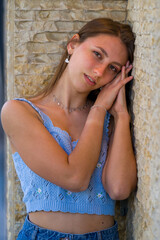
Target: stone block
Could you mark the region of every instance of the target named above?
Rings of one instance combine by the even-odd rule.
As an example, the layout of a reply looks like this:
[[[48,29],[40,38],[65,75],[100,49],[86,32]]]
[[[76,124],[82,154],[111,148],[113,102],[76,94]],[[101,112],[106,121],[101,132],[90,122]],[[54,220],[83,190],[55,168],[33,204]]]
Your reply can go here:
[[[66,9],[68,10],[60,11],[60,20],[63,21],[82,21],[84,20],[85,10],[72,10],[72,9],[70,10]]]
[[[19,64],[15,65],[15,74],[16,76],[26,74],[32,74],[36,75],[37,73],[37,75],[46,74],[52,74],[53,72],[53,68],[57,66],[56,60],[52,65],[46,64],[32,64],[34,63],[30,64],[26,63],[27,64]]]
[[[24,31],[34,31],[38,29],[40,31],[42,31],[44,28],[44,22],[40,22],[26,21],[19,21],[15,22],[15,32]]]
[[[88,10],[91,11],[89,10],[99,11],[103,10],[105,7],[103,5],[103,1],[97,1],[99,2],[95,1],[85,1],[82,3],[77,5],[77,4],[76,4],[75,9],[79,9],[81,8],[87,10]],[[77,2],[78,4],[78,0]],[[75,2],[76,3],[76,0]]]
[[[118,2],[112,1],[106,1],[102,2],[103,6],[103,9],[106,10],[111,10],[120,11],[118,10],[122,11],[126,11],[127,5],[127,1],[123,0],[124,1],[116,1]]]
[[[73,1],[68,0],[64,1],[54,0],[56,1],[50,1],[42,0],[41,3],[41,9],[46,10],[63,10],[68,9],[68,1],[69,3]]]
[[[110,14],[110,18],[111,18],[117,21],[124,22],[126,18],[126,11],[111,11]]]
[[[41,9],[46,10],[57,9],[57,5],[59,6],[59,10],[61,8],[62,10],[64,3],[63,5],[63,1],[51,1],[45,0],[47,1],[43,0],[26,0],[28,1],[15,0],[15,6],[16,10],[22,9],[25,10],[43,10]]]
[[[74,31],[72,32],[77,32],[88,22],[86,21],[75,21],[74,24]],[[72,35],[73,35],[73,34],[72,33]]]
[[[71,22],[67,21],[69,22],[57,21],[55,24],[57,28],[57,31],[60,32],[70,32],[74,30],[74,22]]]
[[[42,0],[38,1],[40,0],[33,0],[35,1],[29,0],[27,1],[15,0],[15,9],[18,10],[32,10],[30,9],[34,10],[37,9],[41,9],[40,5],[41,1]]]
[[[68,40],[68,35],[67,33],[53,32],[46,32],[48,31],[44,32],[38,33],[34,35],[33,40],[35,42],[67,42]]]
[[[81,10],[85,9],[83,10],[91,10],[98,11],[103,9],[102,2],[103,1],[96,1],[92,0],[94,1],[78,0],[80,1],[66,1],[66,5],[67,9],[77,10],[77,9]]]
[[[55,22],[51,21],[47,22],[49,21],[45,22],[44,23],[42,31],[51,31],[52,32],[53,31],[57,31],[57,28]]]
[[[35,11],[35,17],[36,21],[53,21],[60,20],[60,11],[55,10],[49,11],[45,10],[45,11],[43,10],[41,11]]]
[[[15,11],[15,20],[21,20],[22,21],[26,20],[30,21],[28,20],[32,21],[35,20],[35,11],[30,11],[32,10],[29,11],[25,10],[27,11],[21,10],[17,11],[19,10]]]
[[[60,45],[59,47],[58,43],[53,42],[39,43],[33,42],[29,42],[26,44],[26,48],[29,53],[62,53],[63,51],[63,46]]]
[[[15,50],[15,55],[26,55],[27,54],[27,50],[26,45],[27,47],[27,43],[15,43],[15,48],[14,52]]]
[[[124,21],[126,16],[126,12],[124,11],[112,11],[107,10],[98,12],[93,11],[89,11],[85,13],[85,19],[88,21],[93,20],[91,19],[97,18],[104,17],[113,19],[117,21]]]
[[[27,59],[28,61],[28,63],[33,64],[43,64],[41,63],[50,64],[56,64],[56,66],[59,62],[61,57],[61,54],[57,54],[56,52],[56,54],[48,53],[49,54],[45,53],[44,54],[38,53],[40,54],[32,54],[28,55]]]
[[[28,96],[32,95],[36,93],[42,89],[47,82],[52,76],[53,75],[18,75],[16,76],[15,77],[15,90],[16,96]]]
[[[33,31],[18,31],[14,33],[14,37],[16,45],[17,44],[21,44],[19,43],[24,44],[30,41],[33,41],[33,36],[34,38],[35,32]]]
[[[16,55],[15,58],[15,65],[18,64],[23,63],[27,63],[27,56],[25,55]]]

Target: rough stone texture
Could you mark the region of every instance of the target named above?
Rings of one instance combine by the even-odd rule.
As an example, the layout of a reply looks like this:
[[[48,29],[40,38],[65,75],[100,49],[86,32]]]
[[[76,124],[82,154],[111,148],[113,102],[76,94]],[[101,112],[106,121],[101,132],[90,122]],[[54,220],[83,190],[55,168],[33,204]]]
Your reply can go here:
[[[138,186],[137,193],[131,197],[127,225],[127,239],[145,240],[147,239],[156,240],[160,239],[160,179],[160,150],[159,146],[160,140],[160,125],[159,121],[160,117],[160,67],[159,63],[160,57],[160,0],[128,0],[128,15],[127,19],[132,23],[134,31],[136,35],[136,46],[134,66],[134,78],[135,76],[133,91],[133,101],[134,123],[135,145],[137,158],[138,174]]]
[[[133,101],[135,143],[137,158],[138,174],[139,180],[137,193],[132,195],[129,203],[130,209],[127,220],[127,233],[124,232],[126,219],[125,217],[118,217],[121,240],[128,239],[142,240],[145,239],[158,240],[160,235],[159,228],[160,222],[159,218],[160,212],[160,153],[158,144],[160,139],[159,133],[160,127],[159,128],[160,111],[158,103],[160,102],[160,90],[159,71],[160,49],[159,42],[160,36],[159,32],[160,28],[160,0],[129,0],[127,9],[127,1],[112,0],[92,0],[88,1],[82,0],[78,1],[70,0],[8,0],[6,6],[6,81],[7,99],[11,99],[15,96],[27,95],[32,94],[46,84],[49,78],[53,75],[67,41],[85,22],[96,17],[109,17],[124,22],[127,18],[130,22],[136,34],[136,46],[134,68],[134,74],[135,78],[132,97]],[[8,240],[12,240],[16,238],[18,232],[22,225],[25,214],[25,208],[22,202],[22,194],[19,183],[16,176],[11,158],[10,150],[8,150],[7,161],[7,204]],[[120,204],[118,201],[117,206],[117,216],[120,212]]]

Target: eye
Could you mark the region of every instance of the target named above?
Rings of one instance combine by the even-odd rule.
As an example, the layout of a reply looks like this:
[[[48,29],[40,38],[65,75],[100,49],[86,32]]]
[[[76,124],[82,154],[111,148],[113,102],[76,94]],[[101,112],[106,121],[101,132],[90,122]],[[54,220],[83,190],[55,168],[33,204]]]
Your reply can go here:
[[[93,51],[94,55],[100,59],[102,58],[101,54],[99,52],[95,51]]]
[[[118,71],[118,70],[115,66],[111,65],[110,64],[110,68],[113,72],[117,73]]]

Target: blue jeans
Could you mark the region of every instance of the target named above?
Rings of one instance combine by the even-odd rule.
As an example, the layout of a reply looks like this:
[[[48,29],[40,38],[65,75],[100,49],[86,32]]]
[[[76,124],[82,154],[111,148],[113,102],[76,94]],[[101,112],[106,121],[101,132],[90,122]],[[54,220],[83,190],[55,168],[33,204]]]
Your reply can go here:
[[[28,216],[27,216],[24,223],[23,227],[18,236],[17,240],[119,240],[118,231],[118,227],[117,223],[112,227],[105,230],[94,232],[83,234],[73,234],[63,233],[42,228],[36,225],[29,221]]]

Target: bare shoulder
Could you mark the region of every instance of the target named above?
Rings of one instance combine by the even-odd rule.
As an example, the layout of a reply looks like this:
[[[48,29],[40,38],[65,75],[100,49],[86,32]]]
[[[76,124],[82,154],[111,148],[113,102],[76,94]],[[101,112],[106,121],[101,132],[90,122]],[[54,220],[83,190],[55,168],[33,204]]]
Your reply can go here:
[[[1,119],[2,125],[7,135],[14,125],[14,127],[18,124],[19,120],[21,122],[23,122],[24,118],[28,118],[28,120],[36,117],[37,119],[38,115],[35,111],[30,105],[25,102],[20,101],[16,100],[8,100],[3,106],[1,110]]]

